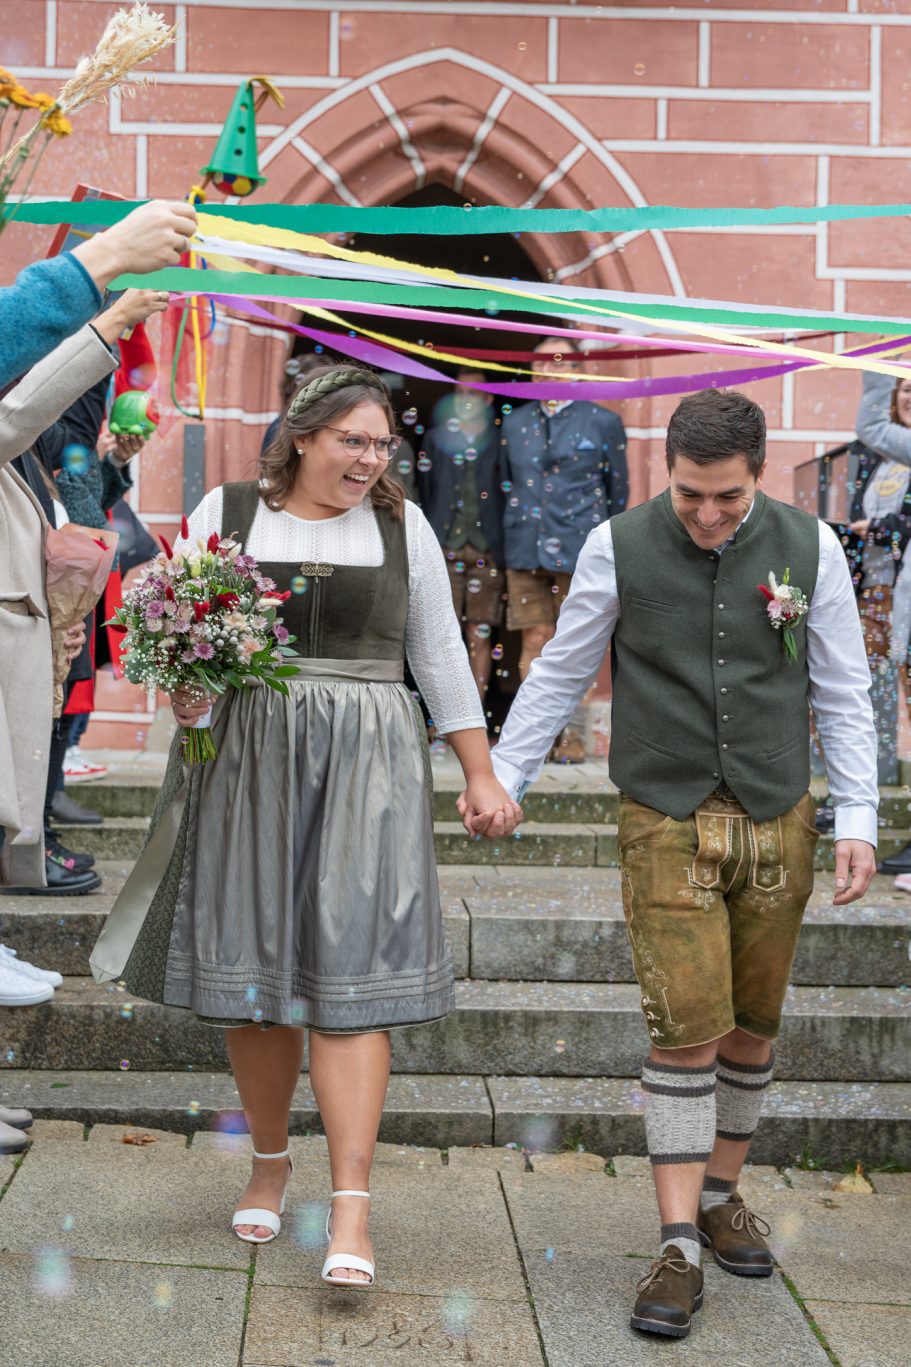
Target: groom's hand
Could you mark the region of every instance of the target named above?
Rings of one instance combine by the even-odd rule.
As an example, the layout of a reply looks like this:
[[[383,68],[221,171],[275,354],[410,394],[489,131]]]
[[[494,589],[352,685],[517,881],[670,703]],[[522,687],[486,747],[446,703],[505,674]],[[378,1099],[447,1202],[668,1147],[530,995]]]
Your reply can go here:
[[[836,860],[835,871],[835,894],[833,898],[833,905],[845,905],[858,899],[867,891],[876,869],[876,859],[875,848],[867,842],[858,840],[840,840],[835,843]]]

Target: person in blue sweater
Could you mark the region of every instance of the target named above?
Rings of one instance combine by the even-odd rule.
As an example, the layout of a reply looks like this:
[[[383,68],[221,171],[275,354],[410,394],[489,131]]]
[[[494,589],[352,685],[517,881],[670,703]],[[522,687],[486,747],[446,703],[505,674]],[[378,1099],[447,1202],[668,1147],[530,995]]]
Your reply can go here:
[[[95,316],[102,304],[102,292],[121,274],[146,272],[177,264],[196,228],[196,211],[185,202],[150,201],[131,212],[116,224],[64,254],[34,263],[21,271],[13,284],[0,290],[0,389],[18,378]]]
[[[566,596],[579,553],[591,529],[627,507],[628,489],[625,430],[619,415],[590,401],[531,402],[503,416],[502,437],[507,480],[504,534],[508,592],[507,625],[523,634],[518,674],[524,682],[532,664],[555,633],[560,608]],[[553,337],[542,340],[535,348],[541,359],[531,363],[535,375],[565,369],[561,358],[578,351],[571,339]],[[569,725],[558,739],[550,758],[562,763],[579,763],[585,759],[585,747],[577,726]]]

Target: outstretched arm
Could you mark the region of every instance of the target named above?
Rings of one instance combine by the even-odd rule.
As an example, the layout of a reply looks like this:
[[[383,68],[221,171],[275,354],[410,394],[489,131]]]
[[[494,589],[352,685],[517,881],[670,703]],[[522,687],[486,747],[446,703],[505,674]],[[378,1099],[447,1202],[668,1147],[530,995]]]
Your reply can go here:
[[[538,777],[552,744],[597,676],[619,615],[619,609],[610,522],[604,522],[590,533],[578,561],[569,593],[561,609],[556,634],[533,665],[512,706],[500,740],[492,755],[495,773],[511,796],[520,798],[526,787]]]
[[[891,377],[864,371],[862,396],[856,419],[856,429],[859,439],[868,447],[879,455],[911,467],[911,429],[892,421],[890,415],[890,402],[895,380]]]

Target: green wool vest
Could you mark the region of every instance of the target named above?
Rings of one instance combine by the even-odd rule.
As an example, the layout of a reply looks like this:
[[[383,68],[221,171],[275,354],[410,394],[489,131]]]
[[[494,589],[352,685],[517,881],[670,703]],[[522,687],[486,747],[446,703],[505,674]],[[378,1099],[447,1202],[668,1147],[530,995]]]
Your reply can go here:
[[[759,584],[767,584],[770,571],[780,580],[790,567],[790,579],[811,602],[818,572],[819,538],[817,519],[757,492],[752,511],[733,542],[719,555],[697,547],[673,510],[669,490],[661,495],[610,520],[621,614],[613,637],[614,667],[610,775],[616,785],[631,797],[681,821],[690,815],[721,781],[729,786],[755,821],[769,820],[794,806],[809,787],[809,713],[805,615],[795,630],[797,661],[791,664],[784,655],[782,633],[771,626]]]

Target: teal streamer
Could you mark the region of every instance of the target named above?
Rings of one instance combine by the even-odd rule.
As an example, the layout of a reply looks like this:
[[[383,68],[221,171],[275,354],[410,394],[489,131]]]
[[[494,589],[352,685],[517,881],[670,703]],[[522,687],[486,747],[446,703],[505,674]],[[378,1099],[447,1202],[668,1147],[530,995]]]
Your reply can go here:
[[[537,297],[532,300],[497,290],[263,274],[172,267],[145,275],[123,274],[112,283],[111,289],[144,288],[180,293],[270,297],[388,304],[561,316],[587,314],[594,321],[609,323],[612,315],[597,311],[591,299]],[[847,317],[837,314],[779,312],[757,308],[701,307],[669,300],[656,304],[610,300],[607,306],[615,313],[652,319],[790,331],[823,327],[840,332],[887,334],[911,332],[911,319],[903,317]],[[526,283],[534,291],[534,282],[517,282],[517,288]]]
[[[458,236],[516,233],[614,233],[641,230],[683,231],[694,228],[751,227],[904,217],[911,215],[911,204],[846,204],[802,207],[786,206],[763,208],[655,206],[602,208],[591,210],[553,209],[521,209],[498,206],[431,206],[419,208],[271,204],[231,205],[206,203],[204,212],[236,221],[311,233],[367,233],[381,235],[451,235]],[[47,225],[65,223],[110,226],[143,201],[86,201],[50,200],[42,202],[28,201],[17,208],[18,221]]]

